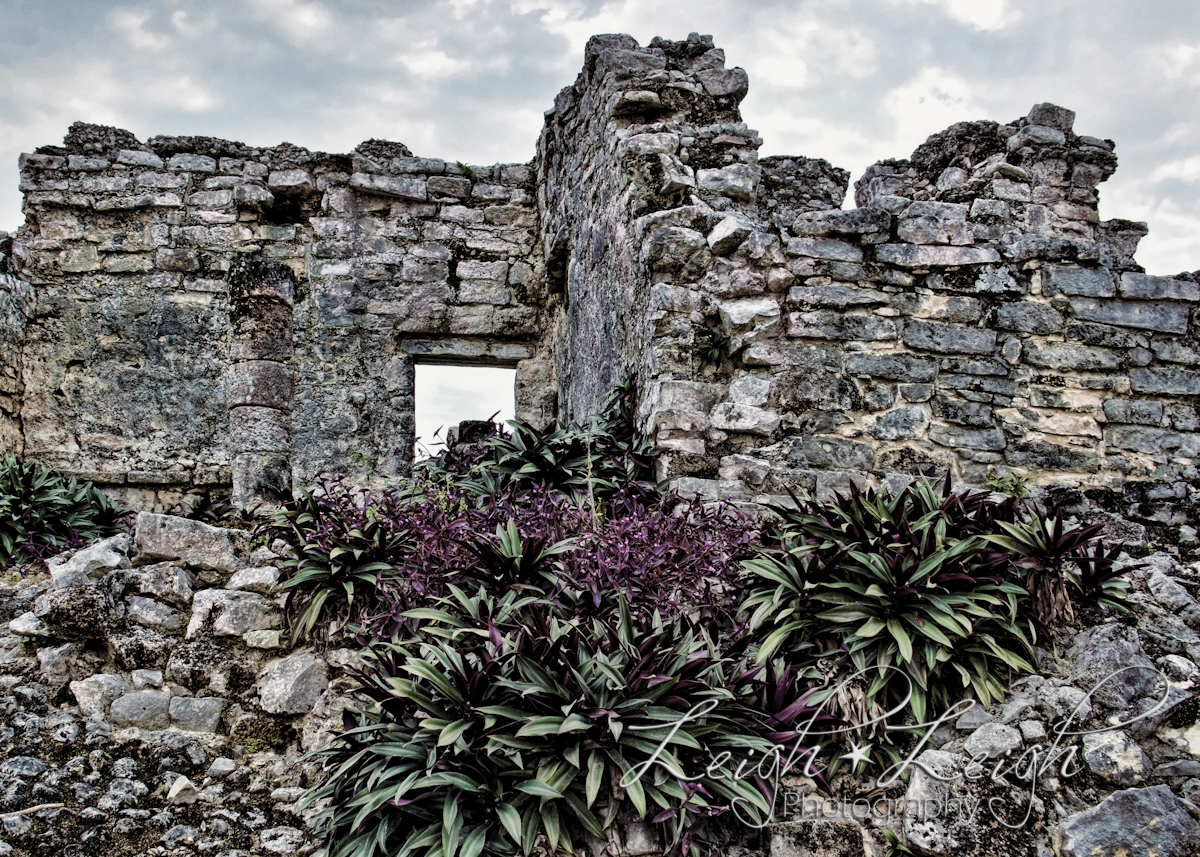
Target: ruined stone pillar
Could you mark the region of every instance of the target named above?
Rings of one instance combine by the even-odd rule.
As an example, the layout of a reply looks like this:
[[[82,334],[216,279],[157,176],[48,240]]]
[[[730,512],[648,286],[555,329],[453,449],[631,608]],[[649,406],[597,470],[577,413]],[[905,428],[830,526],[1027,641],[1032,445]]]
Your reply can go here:
[[[228,400],[233,487],[232,503],[241,508],[274,509],[280,495],[291,496],[291,429],[293,394],[292,374],[294,281],[291,269],[261,258],[236,259],[230,270],[230,363],[225,380]]]

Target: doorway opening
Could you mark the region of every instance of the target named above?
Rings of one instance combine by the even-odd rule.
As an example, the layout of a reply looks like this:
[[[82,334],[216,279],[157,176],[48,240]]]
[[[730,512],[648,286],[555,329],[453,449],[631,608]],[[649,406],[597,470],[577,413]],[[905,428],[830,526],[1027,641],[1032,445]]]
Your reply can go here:
[[[445,445],[448,431],[464,420],[492,420],[503,424],[514,418],[516,368],[431,364],[418,363],[415,367],[415,411],[416,437],[414,448],[414,460],[437,454]]]

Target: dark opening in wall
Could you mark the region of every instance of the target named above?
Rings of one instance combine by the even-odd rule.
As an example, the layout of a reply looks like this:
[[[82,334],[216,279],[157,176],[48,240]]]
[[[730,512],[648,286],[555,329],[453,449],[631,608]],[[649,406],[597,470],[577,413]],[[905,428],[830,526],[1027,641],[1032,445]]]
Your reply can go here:
[[[305,218],[301,197],[277,197],[272,205],[262,207],[260,222],[266,225],[291,225],[304,222]]]
[[[418,364],[415,368],[416,457],[437,452],[446,438],[447,430],[465,420],[486,420],[492,417],[502,423],[514,417],[516,369],[506,367]]]

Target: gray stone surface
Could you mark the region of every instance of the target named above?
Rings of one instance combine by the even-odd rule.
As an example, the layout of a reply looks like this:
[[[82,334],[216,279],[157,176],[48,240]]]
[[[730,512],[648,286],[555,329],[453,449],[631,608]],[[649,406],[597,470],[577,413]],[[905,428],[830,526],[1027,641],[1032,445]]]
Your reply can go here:
[[[110,717],[114,725],[120,727],[136,727],[144,729],[163,729],[170,725],[170,717],[169,708],[172,695],[166,691],[139,691],[125,694],[113,701],[110,706]]]
[[[1069,857],[1114,857],[1118,855],[1153,854],[1159,857],[1183,857],[1197,840],[1200,828],[1168,786],[1159,785],[1143,789],[1133,788],[1116,792],[1097,806],[1066,818],[1062,823],[1063,853]]]
[[[324,660],[310,653],[298,653],[269,663],[259,674],[257,686],[261,705],[264,711],[275,714],[295,714],[308,712],[328,685],[327,667]]]
[[[213,697],[171,697],[169,705],[169,714],[172,727],[186,731],[211,732],[216,731],[223,711],[227,703],[225,699]]]
[[[48,559],[46,563],[56,589],[65,589],[76,583],[96,578],[109,569],[120,568],[128,568],[130,564],[127,554],[130,546],[130,535],[122,533],[95,543],[70,555],[62,555]]]
[[[249,632],[269,629],[277,626],[281,620],[279,613],[272,602],[257,593],[219,589],[206,589],[194,594],[191,618],[187,626],[186,635],[188,639],[194,639],[209,626],[215,636],[240,636]]]
[[[1151,773],[1152,764],[1144,751],[1124,731],[1112,731],[1084,735],[1082,755],[1089,769],[1102,778],[1120,786],[1133,786],[1143,781]]]
[[[107,713],[108,706],[125,692],[125,682],[121,676],[110,674],[96,674],[82,680],[70,682],[69,687],[84,717],[89,717],[96,713],[103,715]]]
[[[1020,748],[1023,742],[1020,732],[1016,729],[1001,723],[991,722],[983,725],[970,734],[964,742],[964,751],[973,758],[994,758],[1006,755]]]
[[[237,539],[246,538],[244,533],[211,526],[201,522],[172,516],[140,512],[137,517],[134,540],[134,549],[141,562],[171,561],[196,568],[231,573],[245,565],[236,553]]]
[[[1068,655],[1072,668],[1072,681],[1091,694],[1091,699],[1121,711],[1136,699],[1152,692],[1158,675],[1153,663],[1146,654],[1134,629],[1117,623],[1109,623],[1086,630],[1077,637]]]

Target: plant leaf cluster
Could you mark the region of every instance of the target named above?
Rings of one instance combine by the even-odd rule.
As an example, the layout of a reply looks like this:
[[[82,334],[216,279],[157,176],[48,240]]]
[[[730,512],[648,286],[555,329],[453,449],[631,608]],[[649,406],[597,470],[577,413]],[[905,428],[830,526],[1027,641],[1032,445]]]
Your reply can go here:
[[[853,489],[828,504],[793,495],[795,508],[775,508],[780,520],[761,556],[743,563],[747,576],[742,602],[761,663],[776,657],[807,668],[807,675],[841,691],[832,708],[856,725],[876,721],[879,713],[900,705],[920,724],[969,693],[985,705],[1002,698],[1011,673],[1031,672],[1034,642],[1073,618],[1072,602],[1120,609],[1126,585],[1116,561],[1117,552],[1097,544],[1099,528],[1050,521],[1020,510],[1014,498],[998,500],[981,491],[952,492],[948,478],[940,485],[918,478],[899,491]],[[837,680],[852,673],[865,677],[848,692]]]
[[[90,482],[66,476],[33,461],[22,462],[8,454],[0,463],[0,566],[40,563],[47,558],[65,550],[79,547],[114,534],[120,529],[122,517],[129,514]]]

